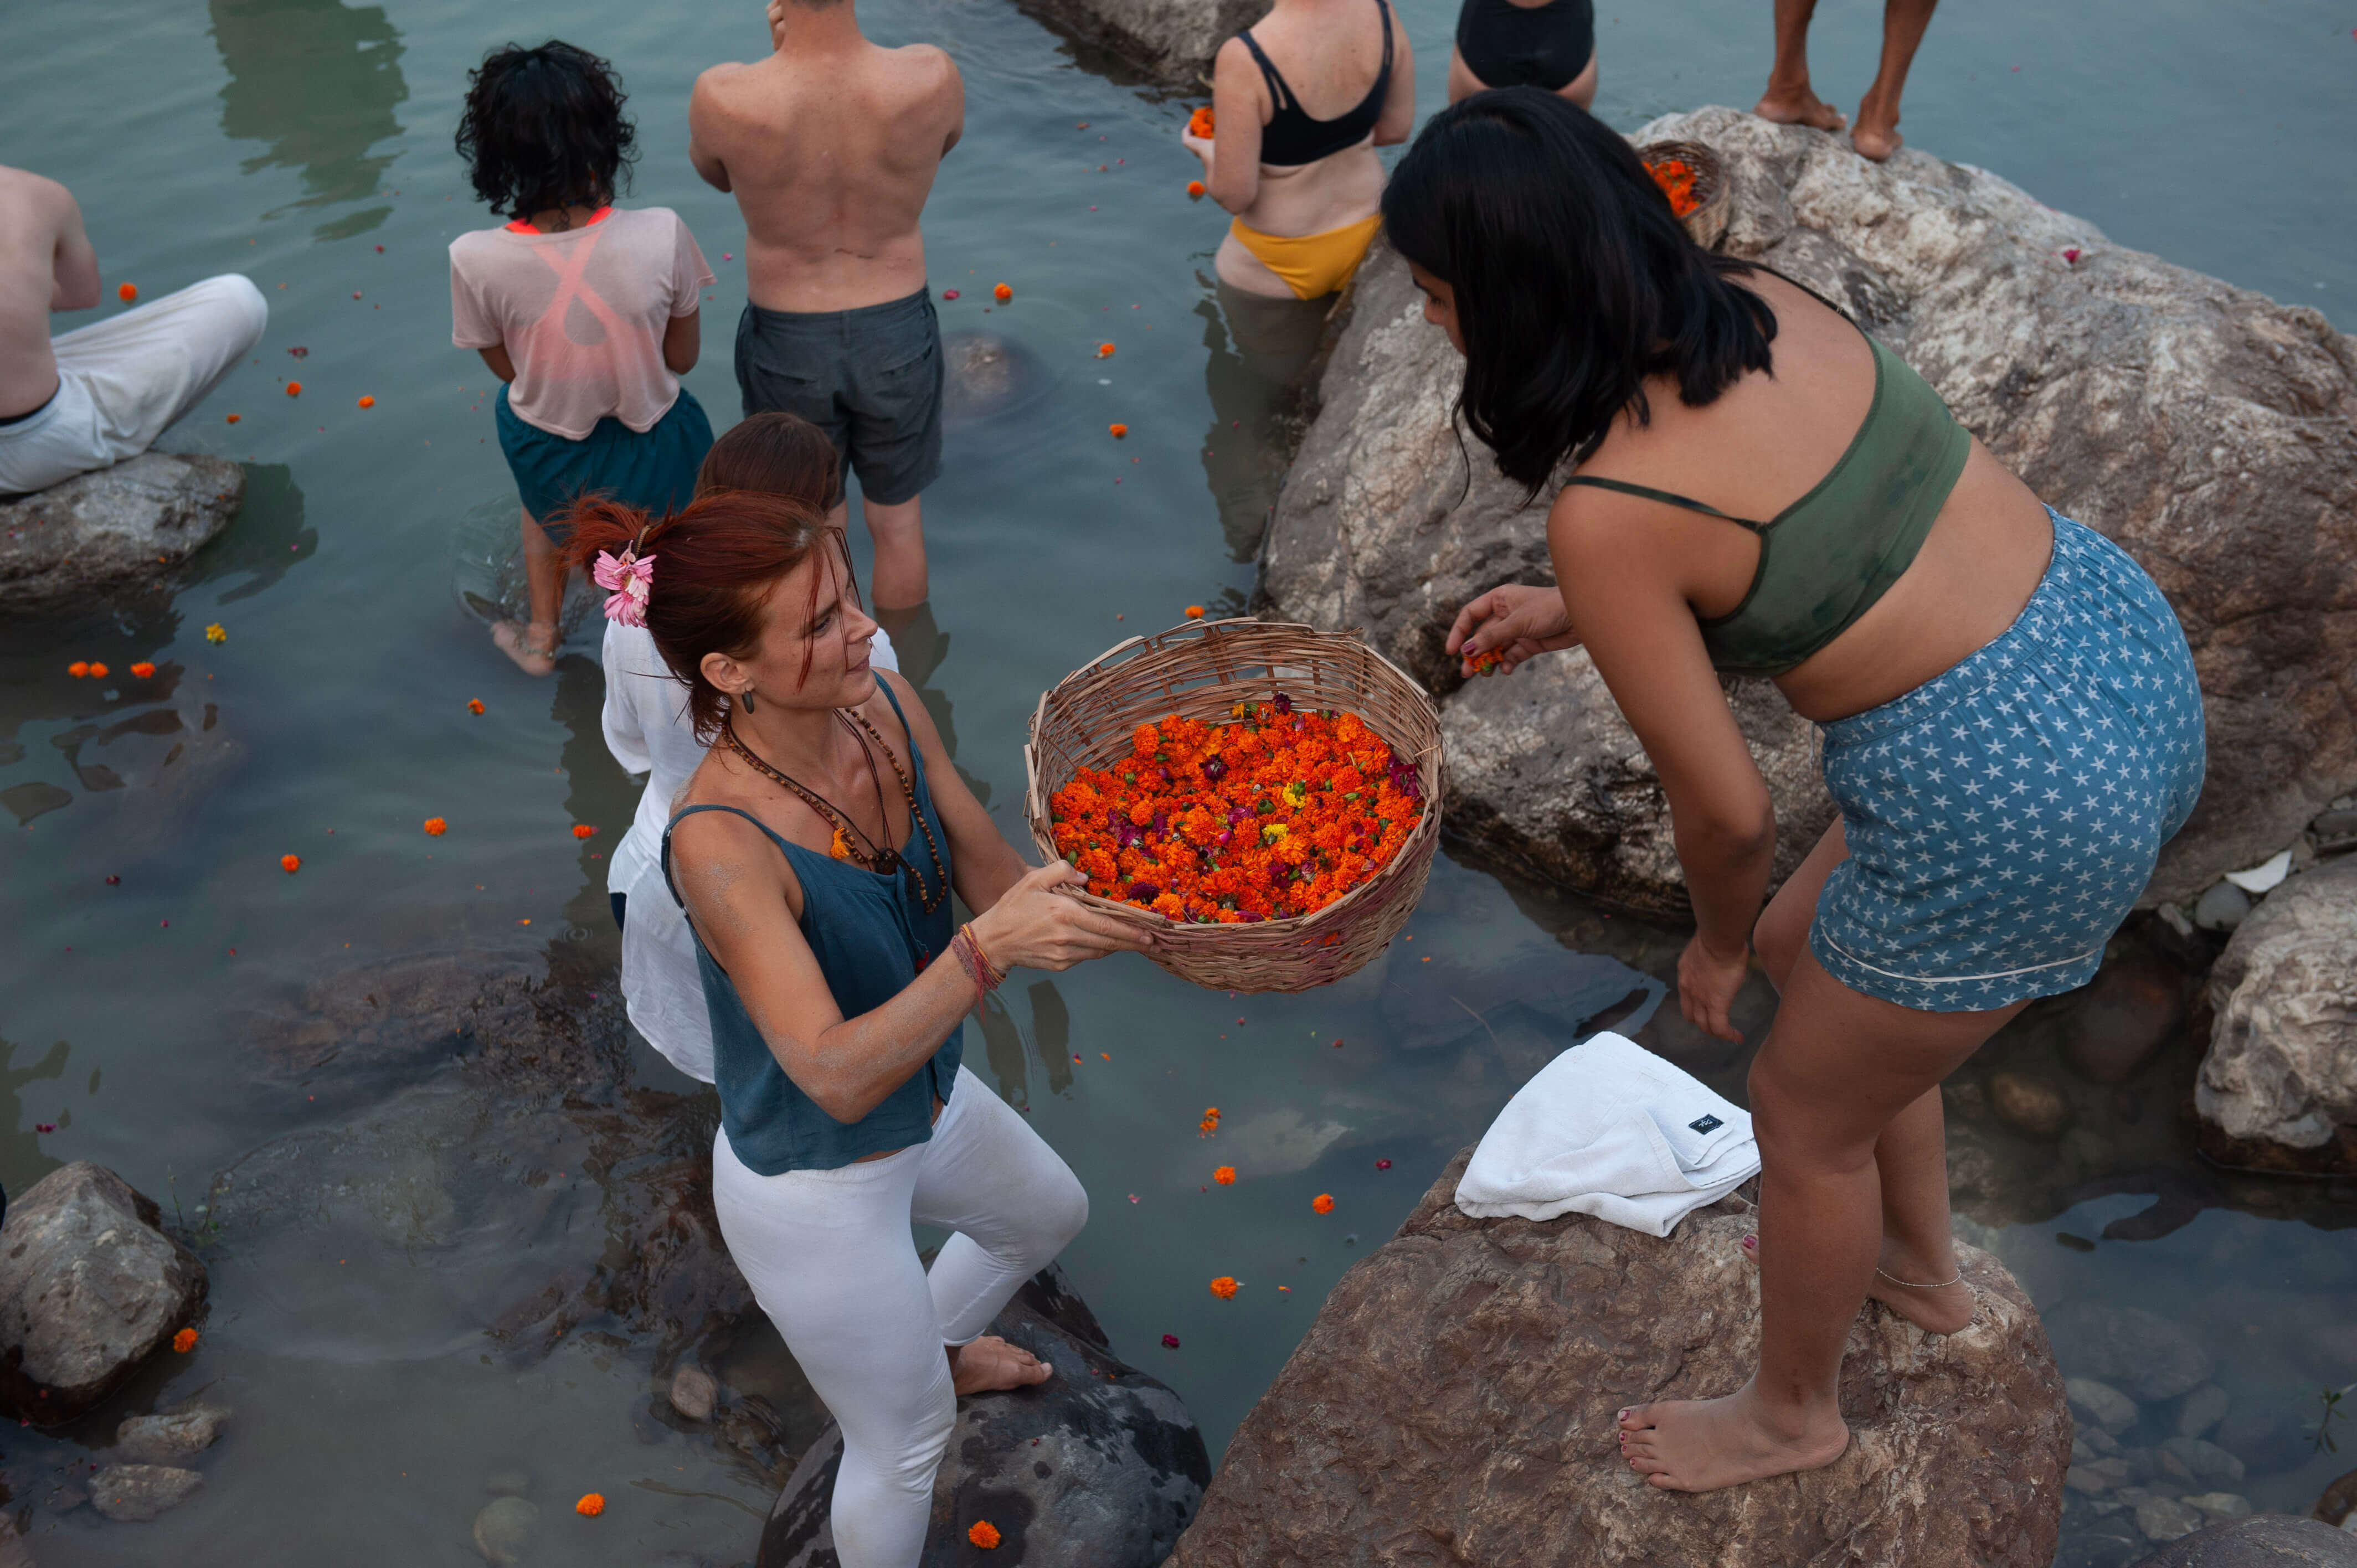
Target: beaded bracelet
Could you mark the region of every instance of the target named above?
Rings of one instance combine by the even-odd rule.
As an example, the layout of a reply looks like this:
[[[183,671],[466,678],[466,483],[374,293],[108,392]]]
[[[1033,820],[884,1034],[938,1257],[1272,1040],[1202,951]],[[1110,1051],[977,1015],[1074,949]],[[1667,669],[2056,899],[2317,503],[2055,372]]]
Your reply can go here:
[[[978,1017],[984,1013],[986,995],[1005,982],[1006,974],[992,964],[969,924],[961,927],[952,939],[952,950],[975,985],[975,1012]]]

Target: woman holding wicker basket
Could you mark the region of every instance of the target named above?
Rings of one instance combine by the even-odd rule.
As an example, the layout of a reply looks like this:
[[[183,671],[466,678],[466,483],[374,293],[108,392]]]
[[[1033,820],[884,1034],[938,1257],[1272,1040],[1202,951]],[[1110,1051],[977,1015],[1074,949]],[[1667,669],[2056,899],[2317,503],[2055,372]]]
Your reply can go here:
[[[1849,1440],[1835,1398],[1849,1324],[1867,1294],[1933,1334],[1961,1330],[1974,1310],[1951,1240],[1939,1082],[2031,999],[2085,984],[2199,793],[2205,762],[2201,701],[2185,639],[2161,592],[2126,553],[2047,507],[1957,424],[1928,383],[1818,297],[1771,272],[1695,246],[1625,139],[1555,95],[1523,88],[1477,95],[1436,116],[1395,173],[1383,201],[1386,228],[1466,362],[1461,408],[1506,475],[1538,491],[1566,463],[1577,465],[1547,520],[1556,588],[1501,586],[1465,606],[1447,643],[1470,667],[1583,644],[1658,769],[1698,927],[1677,968],[1681,1011],[1701,1029],[1735,1042],[1728,1010],[1754,948],[1782,1001],[1749,1079],[1760,1156],[1761,1359],[1750,1382],[1718,1400],[1659,1402],[1620,1412],[1618,1438],[1630,1464],[1657,1487],[1700,1491],[1832,1463]],[[1823,733],[1824,777],[1842,816],[1764,908],[1776,830],[1769,795],[1717,682],[1725,672],[1767,675]]]
[[[1068,864],[1028,867],[961,780],[914,690],[867,660],[877,625],[860,607],[841,534],[814,508],[782,495],[717,490],[662,521],[603,501],[576,507],[571,553],[608,590],[607,615],[648,628],[710,750],[675,802],[662,850],[666,880],[690,918],[710,1021],[722,1117],[714,1149],[714,1204],[731,1254],[842,1431],[845,1449],[833,1495],[832,1530],[845,1568],[910,1568],[918,1562],[957,1394],[1044,1381],[1049,1368],[984,1330],[1024,1280],[1049,1262],[1086,1221],[1086,1194],[1061,1160],[962,1063],[962,1017],[1018,965],[1056,971],[1118,950],[1152,950],[1154,937],[1057,892],[1083,877]],[[911,1220],[952,1230],[928,1273],[911,1243]],[[976,916],[952,929],[952,890]]]

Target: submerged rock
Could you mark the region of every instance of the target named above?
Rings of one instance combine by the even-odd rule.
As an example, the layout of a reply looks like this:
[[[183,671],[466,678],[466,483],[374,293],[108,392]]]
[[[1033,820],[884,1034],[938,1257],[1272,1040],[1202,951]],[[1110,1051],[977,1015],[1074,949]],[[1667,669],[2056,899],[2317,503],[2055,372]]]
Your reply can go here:
[[[1242,1568],[1247,1564],[1479,1563],[1485,1568],[1576,1568],[1600,1563],[1906,1563],[1910,1568],[2046,1567],[2054,1557],[2072,1432],[2062,1386],[2034,1312],[2000,1264],[1975,1248],[1958,1249],[1978,1305],[1974,1324],[1954,1337],[1929,1337],[1870,1303],[1851,1329],[1841,1402],[1854,1436],[1847,1454],[1825,1469],[1702,1496],[1670,1495],[1643,1485],[1617,1454],[1614,1412],[1633,1401],[1730,1392],[1750,1374],[1758,1337],[1758,1281],[1737,1244],[1752,1220],[1735,1200],[1697,1212],[1663,1240],[1577,1215],[1548,1222],[1470,1219],[1450,1202],[1469,1152],[1453,1161],[1394,1239],[1344,1274],[1291,1359],[1241,1426],[1171,1568]]]
[[[90,1478],[91,1505],[107,1519],[127,1522],[145,1522],[185,1500],[203,1486],[203,1477],[193,1470],[153,1464],[109,1465]]]
[[[2046,1326],[2058,1356],[2082,1378],[2107,1384],[2140,1402],[2177,1398],[2210,1380],[2214,1363],[2210,1352],[2184,1326],[2144,1309],[2087,1301],[2071,1301],[2054,1309],[2046,1316]]]
[[[932,1516],[920,1568],[942,1568],[979,1561],[966,1531],[985,1520],[1000,1533],[1005,1556],[988,1559],[1034,1568],[1154,1568],[1167,1558],[1201,1498],[1211,1468],[1200,1434],[1178,1397],[1162,1383],[1120,1361],[1060,1270],[1052,1266],[1026,1285],[990,1329],[1053,1365],[1055,1376],[1035,1388],[962,1398],[946,1456],[936,1477]],[[831,1424],[787,1480],[761,1539],[755,1568],[834,1568],[837,1561],[827,1512],[843,1448],[839,1429]]]
[[[499,1496],[479,1510],[473,1523],[472,1538],[477,1550],[488,1563],[505,1568],[522,1562],[540,1518],[540,1508],[519,1496]]]
[[[122,1462],[148,1465],[175,1466],[212,1445],[231,1412],[222,1407],[198,1404],[178,1412],[129,1418],[121,1423],[116,1434],[116,1455]]]
[[[699,1423],[710,1420],[718,1403],[719,1392],[717,1383],[709,1373],[695,1368],[683,1368],[674,1374],[667,1392],[668,1401],[673,1409],[684,1419]]]
[[[2196,1108],[2204,1121],[2231,1140],[2330,1154],[2335,1144],[2357,1157],[2357,860],[2340,860],[2319,867],[2277,888],[2232,938],[2212,972],[2209,990],[2216,1021],[2195,1089]]]
[[[958,330],[943,334],[944,380],[942,412],[945,423],[953,427],[999,416],[1036,403],[1052,388],[1054,381],[1039,357],[1017,341],[994,333],[974,330]]]
[[[1967,425],[2055,507],[2116,539],[2155,575],[2188,629],[2208,703],[2211,780],[2192,822],[2166,850],[2149,897],[2179,900],[2291,843],[2322,807],[2357,783],[2357,624],[2339,610],[2357,594],[2357,348],[2313,309],[2281,305],[2111,244],[2085,221],[2050,209],[1998,177],[1907,149],[1877,166],[1831,134],[1709,108],[1652,123],[1636,140],[1684,137],[1709,144],[1727,163],[1734,196],[1726,251],[1767,261],[1839,302],[1923,372]],[[1531,507],[1469,435],[1461,446],[1448,418],[1462,361],[1419,314],[1403,262],[1381,246],[1360,274],[1352,317],[1322,375],[1319,410],[1279,500],[1265,552],[1264,586],[1274,615],[1330,629],[1363,626],[1378,648],[1440,692],[1451,758],[1511,755],[1538,718],[1598,736],[1621,723],[1591,682],[1556,672],[1519,704],[1491,690],[1533,680],[1552,659],[1463,691],[1440,646],[1458,607],[1496,583],[1551,581],[1543,532],[1548,490]],[[1466,770],[1452,762],[1452,820],[1481,845],[1584,889],[1594,859],[1554,849],[1566,832],[1545,793],[1503,766]],[[1666,836],[1658,786],[1635,779],[1596,816]],[[1587,738],[1567,760],[1542,748],[1517,759],[1534,778],[1587,779]],[[1640,903],[1666,908],[1683,894],[1666,869]],[[1780,838],[1813,836],[1792,813],[1779,793]]]
[[[1021,8],[1058,32],[1110,53],[1164,88],[1202,90],[1209,80],[1213,56],[1225,38],[1257,21],[1269,11],[1271,0],[1017,0]]]
[[[2357,1568],[2357,1538],[2316,1521],[2277,1514],[2261,1514],[2240,1520],[2222,1520],[2185,1535],[2137,1562],[2133,1568]]]
[[[159,567],[174,566],[219,534],[239,510],[245,489],[245,473],[239,464],[215,457],[148,452],[113,467],[76,477],[45,491],[16,499],[0,498],[0,610],[16,613],[63,611],[154,581]]]
[[[207,1294],[207,1271],[192,1251],[162,1231],[157,1206],[108,1169],[87,1162],[74,1162],[54,1170],[8,1206],[0,1231],[0,1406],[19,1419],[48,1426],[78,1415],[112,1391],[189,1321]]]

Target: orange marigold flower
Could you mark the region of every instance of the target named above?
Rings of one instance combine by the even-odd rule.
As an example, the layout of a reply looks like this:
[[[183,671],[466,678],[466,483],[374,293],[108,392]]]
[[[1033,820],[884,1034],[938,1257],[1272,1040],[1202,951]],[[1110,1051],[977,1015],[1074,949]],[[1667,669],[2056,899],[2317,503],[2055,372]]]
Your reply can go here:
[[[1210,1289],[1214,1295],[1224,1300],[1232,1298],[1239,1288],[1239,1282],[1231,1276],[1220,1276],[1210,1282]]]
[[[156,672],[156,667],[154,663],[143,660],[132,664],[129,668],[130,673],[135,677],[141,680],[152,679]]]
[[[1191,134],[1201,138],[1210,138],[1215,134],[1215,115],[1211,105],[1203,105],[1194,110],[1190,116],[1189,127]]]
[[[469,713],[479,715],[486,711],[484,703],[479,699],[470,699],[467,705]]]
[[[376,401],[372,395],[364,395],[358,399],[358,407],[363,410],[372,408]]]
[[[574,1506],[576,1513],[586,1517],[597,1517],[604,1511],[607,1503],[601,1493],[591,1492],[584,1495]]]
[[[242,417],[240,413],[231,413],[225,415],[226,423],[232,424],[239,423]]]
[[[440,836],[447,832],[447,825],[446,820],[437,816],[426,819],[423,825],[425,832],[430,836]]]
[[[985,1550],[995,1549],[1001,1544],[1003,1539],[1000,1531],[990,1521],[979,1520],[970,1526],[966,1533],[968,1541],[976,1547]]]
[[[1233,1185],[1236,1179],[1236,1171],[1232,1165],[1221,1165],[1214,1170],[1213,1176],[1214,1182],[1222,1186]]]
[[[1125,439],[1128,432],[1128,426],[1123,423],[1113,423],[1108,428],[1112,436],[1116,439]]]
[[[177,1353],[186,1353],[193,1349],[199,1341],[199,1332],[192,1326],[184,1326],[176,1333],[172,1340],[172,1347]]]
[[[280,864],[286,873],[293,874],[299,870],[301,864],[300,857],[292,854],[282,855]]]
[[[87,677],[90,671],[90,664],[83,660],[77,660],[69,664],[68,671],[70,677],[79,679]]]
[[[289,381],[285,386],[285,394],[290,397],[299,396],[301,390],[301,382],[295,381]]]
[[[1203,182],[1200,180],[1190,180],[1187,187],[1187,193],[1190,199],[1199,199],[1206,193],[1206,188]]]
[[[1112,357],[1115,352],[1115,345],[1110,342],[1100,343],[1097,352],[1097,357],[1101,359]]]
[[[1000,283],[995,285],[993,292],[996,299],[1001,303],[1010,301],[1014,293],[1010,285],[1005,283]]]
[[[126,303],[135,300],[138,291],[134,284],[126,282],[120,285],[117,291],[119,299]]]
[[[1198,604],[1186,607],[1184,613],[1187,619],[1202,619],[1206,613],[1205,606]]]
[[[95,679],[103,679],[110,674],[109,666],[102,662],[92,661],[88,668],[89,676]]]
[[[1329,1194],[1319,1194],[1312,1200],[1313,1211],[1321,1215],[1331,1212],[1335,1206],[1335,1199]]]
[[[579,840],[585,840],[594,835],[597,830],[594,826],[577,822],[572,829],[573,836]]]

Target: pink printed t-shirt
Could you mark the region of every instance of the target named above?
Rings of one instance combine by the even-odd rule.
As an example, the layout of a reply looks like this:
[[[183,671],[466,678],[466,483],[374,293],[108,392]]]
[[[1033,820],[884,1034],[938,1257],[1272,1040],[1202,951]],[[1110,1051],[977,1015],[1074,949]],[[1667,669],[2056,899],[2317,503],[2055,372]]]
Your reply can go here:
[[[587,226],[562,232],[520,232],[505,228],[466,232],[449,244],[455,345],[474,350],[504,345],[517,372],[509,391],[510,410],[532,426],[575,441],[587,437],[601,417],[611,416],[640,434],[660,421],[677,399],[679,380],[662,362],[662,344],[668,322],[698,310],[701,288],[716,280],[687,228],[670,209],[613,209]]]

